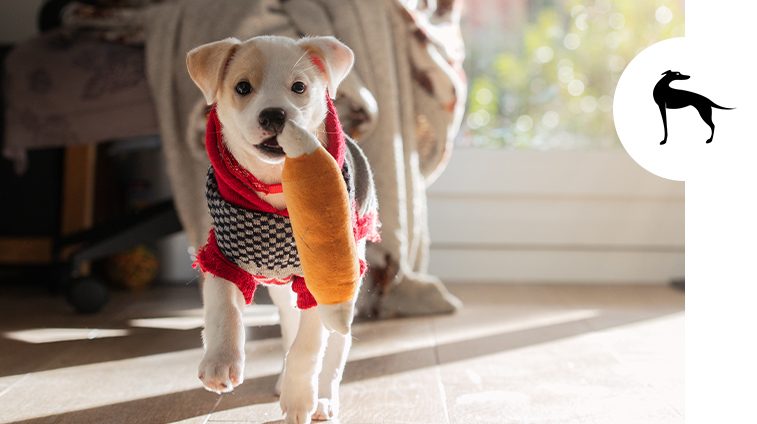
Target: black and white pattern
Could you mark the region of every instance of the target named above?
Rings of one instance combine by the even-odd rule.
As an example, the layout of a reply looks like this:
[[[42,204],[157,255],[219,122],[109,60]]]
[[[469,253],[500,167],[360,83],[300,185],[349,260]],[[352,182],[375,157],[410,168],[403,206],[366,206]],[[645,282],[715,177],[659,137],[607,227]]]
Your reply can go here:
[[[207,178],[206,193],[208,204],[214,227],[218,246],[225,257],[248,272],[254,275],[285,279],[293,275],[303,275],[289,218],[281,215],[244,209],[227,202],[221,198],[212,166],[210,167]]]
[[[294,275],[303,275],[289,218],[278,214],[249,210],[234,205],[224,200],[220,194],[212,165],[208,171],[206,186],[206,195],[219,250],[229,260],[252,275],[284,280]],[[347,186],[350,201],[354,200],[355,190],[351,175],[351,167],[347,159],[341,173]]]

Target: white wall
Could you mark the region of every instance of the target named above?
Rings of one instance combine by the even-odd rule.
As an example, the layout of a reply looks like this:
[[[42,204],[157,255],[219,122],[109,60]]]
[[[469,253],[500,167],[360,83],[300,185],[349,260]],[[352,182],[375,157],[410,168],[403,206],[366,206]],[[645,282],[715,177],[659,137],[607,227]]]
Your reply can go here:
[[[5,44],[13,44],[31,37],[37,33],[37,13],[44,0],[2,0],[0,3],[0,43]]]
[[[472,149],[460,149],[454,152],[449,166],[436,183],[429,188],[429,221],[432,245],[429,271],[448,281],[582,283],[665,283],[684,275],[684,200],[683,183],[672,182],[653,176],[634,163],[622,149],[595,151],[515,151]]]

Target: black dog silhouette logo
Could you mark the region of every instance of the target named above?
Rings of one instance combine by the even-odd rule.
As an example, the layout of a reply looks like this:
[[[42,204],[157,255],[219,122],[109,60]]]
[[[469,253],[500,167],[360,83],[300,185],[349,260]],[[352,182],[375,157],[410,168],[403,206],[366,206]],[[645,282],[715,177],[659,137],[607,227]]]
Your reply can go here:
[[[715,126],[712,119],[712,108],[727,110],[734,109],[718,105],[704,96],[693,92],[671,88],[669,84],[674,81],[679,80],[686,80],[691,77],[678,72],[669,70],[662,73],[663,76],[654,87],[653,94],[654,101],[658,105],[664,128],[664,139],[659,143],[663,145],[667,142],[668,134],[666,109],[679,109],[689,106],[693,106],[698,112],[702,119],[711,128],[711,134],[706,143],[712,142],[714,135]]]

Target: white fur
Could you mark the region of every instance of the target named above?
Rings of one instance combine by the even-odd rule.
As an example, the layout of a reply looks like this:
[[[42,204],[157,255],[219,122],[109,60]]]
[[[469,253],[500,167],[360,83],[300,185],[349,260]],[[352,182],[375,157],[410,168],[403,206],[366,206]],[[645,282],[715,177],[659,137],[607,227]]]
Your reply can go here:
[[[233,284],[225,280],[206,273],[203,288],[203,294],[205,318],[205,328],[203,332],[203,338],[205,353],[199,366],[198,375],[206,389],[219,393],[229,392],[243,381],[244,375],[245,354],[244,349],[245,337],[242,319],[242,309],[245,305],[244,299],[238,288]]]
[[[279,138],[279,143],[282,147],[287,157],[294,158],[309,154],[313,152],[321,146],[321,144],[316,137],[298,124],[297,122],[290,120],[283,130]]]
[[[238,162],[259,179],[269,184],[280,183],[284,157],[267,154],[254,147],[273,135],[258,125],[258,115],[264,108],[277,107],[286,110],[288,121],[277,139],[286,156],[295,157],[312,152],[323,143],[322,127],[326,112],[325,99],[327,86],[332,96],[352,65],[352,51],[332,37],[308,38],[298,41],[280,37],[258,37],[244,42],[232,39],[199,47],[189,53],[188,62],[190,73],[207,98],[216,100],[225,143]],[[282,373],[276,387],[287,423],[309,423],[313,418],[322,420],[336,417],[339,409],[339,386],[351,341],[349,330],[354,307],[354,300],[338,305],[329,305],[301,311],[295,307],[295,295],[288,286],[269,286],[269,291],[280,313],[282,329],[282,342],[286,355]],[[205,273],[204,290],[205,327],[204,334],[205,354],[200,364],[199,375],[206,389],[220,393],[230,391],[243,381],[244,370],[244,328],[242,322],[243,297],[237,287],[225,280]],[[240,108],[233,88],[236,81],[226,81],[235,70],[248,65],[235,63],[245,57],[244,49],[252,45],[265,60],[264,74],[252,97]],[[324,75],[310,62],[304,49],[314,45],[322,54],[329,75]],[[257,194],[279,210],[287,207],[284,195]],[[202,80],[210,74],[207,69],[227,69],[227,75],[219,77],[220,83]],[[294,80],[307,83],[307,96],[294,94],[290,89]],[[229,60],[229,64],[206,63],[192,57]],[[359,257],[365,259],[365,241],[358,243]],[[237,50],[224,56],[222,51],[209,51],[205,49],[226,49],[231,51],[230,46]]]

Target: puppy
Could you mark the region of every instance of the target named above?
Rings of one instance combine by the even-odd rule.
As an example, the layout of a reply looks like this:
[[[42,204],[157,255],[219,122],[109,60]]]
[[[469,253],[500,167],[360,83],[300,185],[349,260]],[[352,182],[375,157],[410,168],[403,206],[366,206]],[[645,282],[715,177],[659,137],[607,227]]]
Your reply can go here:
[[[343,136],[331,99],[352,67],[354,59],[352,51],[333,37],[315,37],[298,40],[274,36],[262,36],[243,41],[231,38],[197,47],[187,54],[188,72],[212,108],[205,144],[211,161],[207,190],[209,206],[214,226],[207,245],[198,250],[197,263],[205,275],[203,289],[205,324],[203,335],[205,353],[199,367],[199,377],[206,389],[218,393],[229,392],[243,381],[245,360],[242,308],[251,301],[257,284],[266,284],[280,313],[285,359],[276,387],[287,423],[309,423],[311,419],[326,420],[337,416],[339,408],[339,386],[351,341],[348,328],[335,333],[325,327],[337,314],[352,314],[354,303],[346,310],[331,310],[328,305],[316,306],[304,283],[286,213],[286,198],[281,189],[281,175],[285,157],[297,157],[323,144],[342,167],[342,173],[349,192],[355,217],[353,224],[361,270],[365,270],[365,239],[375,239],[377,206],[371,172],[364,155],[353,141]]]

